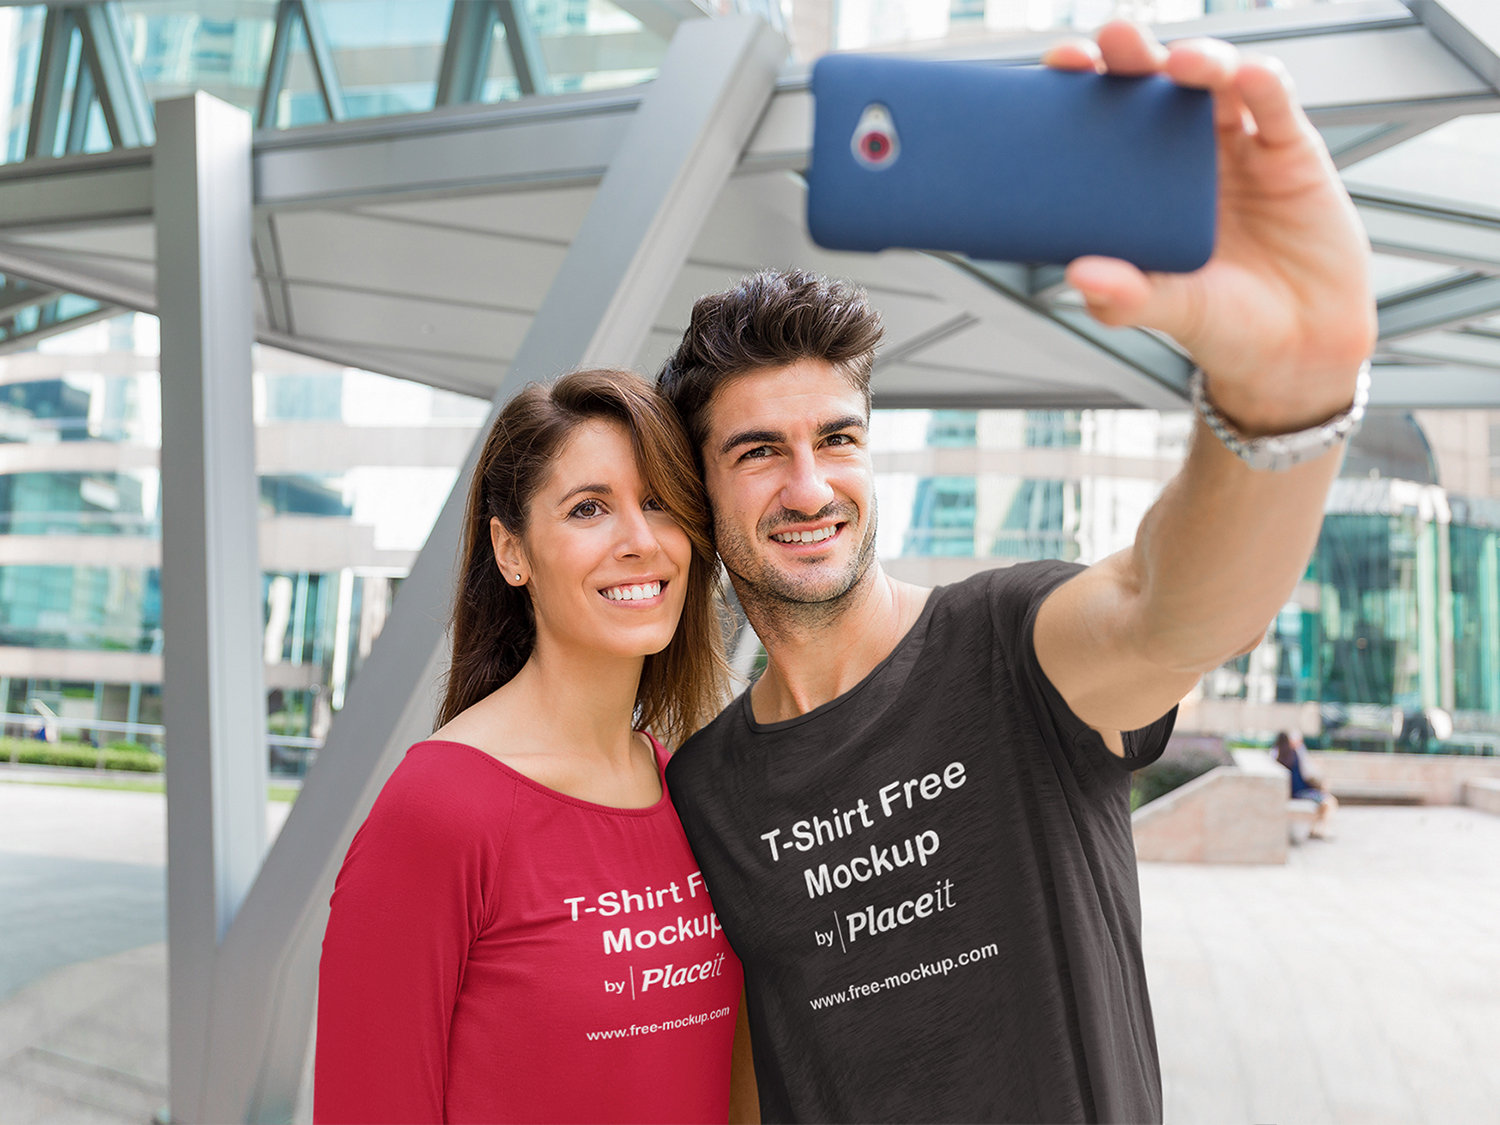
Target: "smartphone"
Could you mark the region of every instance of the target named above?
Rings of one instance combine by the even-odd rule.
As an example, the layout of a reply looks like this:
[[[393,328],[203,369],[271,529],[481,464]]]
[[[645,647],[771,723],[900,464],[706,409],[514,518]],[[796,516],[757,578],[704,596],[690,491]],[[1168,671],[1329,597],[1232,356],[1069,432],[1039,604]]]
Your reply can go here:
[[[1216,143],[1210,95],[1157,76],[1130,78],[1029,67],[844,54],[820,58],[811,75],[816,113],[808,183],[807,222],[815,243],[832,250],[877,251],[893,247],[960,252],[979,260],[1062,264],[1087,253],[1122,258],[1145,270],[1188,272],[1204,266],[1214,246],[1217,190]]]

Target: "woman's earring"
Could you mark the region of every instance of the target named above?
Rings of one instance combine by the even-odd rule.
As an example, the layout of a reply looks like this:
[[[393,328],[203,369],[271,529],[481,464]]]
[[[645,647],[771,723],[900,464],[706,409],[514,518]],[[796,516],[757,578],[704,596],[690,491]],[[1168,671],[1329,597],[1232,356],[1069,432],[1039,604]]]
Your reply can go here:
[[[518,572],[515,577],[517,583],[522,583],[522,575]]]

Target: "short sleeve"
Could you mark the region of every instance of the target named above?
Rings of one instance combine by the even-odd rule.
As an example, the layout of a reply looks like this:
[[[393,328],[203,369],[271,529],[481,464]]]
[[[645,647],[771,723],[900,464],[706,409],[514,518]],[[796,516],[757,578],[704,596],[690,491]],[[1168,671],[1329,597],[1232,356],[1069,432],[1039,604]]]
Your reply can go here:
[[[1040,607],[1052,591],[1087,568],[1075,563],[1048,561],[1025,563],[991,573],[988,594],[993,622],[1023,696],[1031,702],[1039,721],[1048,725],[1072,762],[1075,772],[1087,772],[1102,768],[1132,772],[1150,764],[1163,754],[1175,722],[1176,707],[1154,722],[1137,730],[1122,732],[1125,756],[1114,755],[1105,745],[1100,735],[1074,712],[1042,670],[1034,646],[1034,627]]]
[[[469,948],[487,919],[486,888],[504,838],[496,839],[492,812],[486,825],[475,813],[475,786],[463,777],[467,747],[448,746],[437,752],[417,747],[394,772],[353,841],[335,885],[320,964],[315,1073],[315,1121],[320,1122],[438,1122],[443,1121],[449,1030]]]

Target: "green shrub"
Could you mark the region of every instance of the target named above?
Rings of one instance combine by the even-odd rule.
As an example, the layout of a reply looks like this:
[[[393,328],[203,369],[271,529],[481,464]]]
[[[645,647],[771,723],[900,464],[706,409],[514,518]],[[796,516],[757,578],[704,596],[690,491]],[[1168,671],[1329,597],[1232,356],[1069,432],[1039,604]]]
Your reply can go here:
[[[82,744],[56,744],[30,739],[0,738],[0,760],[14,760],[23,764],[33,764],[93,768],[100,764],[100,757],[104,769],[143,772],[159,772],[162,768],[162,756],[133,744],[127,749],[117,745],[107,746],[102,751]]]
[[[1134,774],[1131,795],[1132,811],[1152,801],[1223,764],[1230,764],[1232,760],[1224,751],[1193,747],[1170,747],[1162,758]]]

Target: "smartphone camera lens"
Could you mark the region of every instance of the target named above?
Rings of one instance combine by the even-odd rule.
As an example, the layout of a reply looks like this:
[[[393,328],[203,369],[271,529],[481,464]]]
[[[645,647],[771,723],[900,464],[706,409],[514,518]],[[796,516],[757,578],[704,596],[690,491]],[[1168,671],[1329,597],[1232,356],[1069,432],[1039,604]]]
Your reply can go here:
[[[862,165],[873,170],[881,170],[892,165],[899,154],[899,140],[890,113],[886,107],[877,103],[873,103],[864,108],[851,139],[851,149],[856,160]]]

